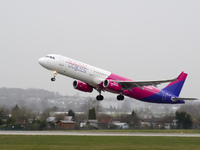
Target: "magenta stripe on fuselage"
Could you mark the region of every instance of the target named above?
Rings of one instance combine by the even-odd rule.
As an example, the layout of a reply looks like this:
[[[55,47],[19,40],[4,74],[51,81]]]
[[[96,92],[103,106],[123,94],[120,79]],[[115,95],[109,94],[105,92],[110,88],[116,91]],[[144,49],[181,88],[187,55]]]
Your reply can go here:
[[[110,80],[123,81],[135,81],[118,75],[113,73],[111,73],[111,75],[106,79]]]

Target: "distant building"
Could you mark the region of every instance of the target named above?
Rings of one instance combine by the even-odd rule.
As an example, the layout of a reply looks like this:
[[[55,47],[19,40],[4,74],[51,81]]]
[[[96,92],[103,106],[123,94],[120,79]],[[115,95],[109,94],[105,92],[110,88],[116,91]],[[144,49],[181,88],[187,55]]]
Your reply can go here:
[[[61,120],[56,123],[57,125],[57,129],[60,130],[71,130],[75,129],[75,122],[73,121],[67,121]]]
[[[99,129],[109,129],[109,126],[112,121],[112,119],[102,119],[100,120]]]
[[[94,129],[98,129],[99,125],[99,124],[98,120],[89,120],[87,121],[90,126],[96,128]]]
[[[48,117],[47,120],[47,122],[55,122],[56,118],[54,117]]]
[[[127,123],[118,121],[113,121],[110,126],[111,129],[128,129],[129,127],[129,125]]]
[[[81,128],[94,129],[98,129],[99,128],[99,124],[98,120],[89,120],[87,121],[81,122],[80,125]]]

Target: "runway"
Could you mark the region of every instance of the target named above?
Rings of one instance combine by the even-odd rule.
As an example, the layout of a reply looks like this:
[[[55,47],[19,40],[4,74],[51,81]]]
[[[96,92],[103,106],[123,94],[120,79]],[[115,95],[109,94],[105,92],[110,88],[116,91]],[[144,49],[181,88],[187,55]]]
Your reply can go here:
[[[0,135],[52,135],[69,136],[147,136],[151,137],[155,136],[160,137],[200,137],[200,134],[198,133],[145,133],[127,132],[101,132],[83,131],[0,131]]]

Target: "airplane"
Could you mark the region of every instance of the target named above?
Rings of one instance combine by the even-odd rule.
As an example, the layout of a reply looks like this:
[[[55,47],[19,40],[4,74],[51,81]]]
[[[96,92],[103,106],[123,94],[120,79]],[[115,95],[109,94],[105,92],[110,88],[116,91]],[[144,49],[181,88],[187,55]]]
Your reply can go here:
[[[45,68],[53,72],[53,76],[50,81],[55,81],[57,74],[59,74],[70,77],[74,79],[73,85],[74,89],[85,92],[92,92],[94,88],[100,93],[96,97],[97,101],[102,101],[104,98],[101,92],[106,92],[105,91],[117,94],[117,100],[121,101],[124,100],[124,96],[140,100],[141,101],[153,103],[170,104],[181,104],[185,103],[185,100],[198,100],[195,98],[183,98],[179,97],[181,90],[186,79],[187,75],[186,73],[182,72],[177,78],[164,80],[146,81],[135,81],[121,76],[99,68],[92,66],[87,64],[61,55],[53,54],[49,54],[48,56],[42,57],[38,60],[39,64]],[[165,82],[170,82],[166,87],[162,89],[158,89],[156,85],[163,83],[167,83]]]

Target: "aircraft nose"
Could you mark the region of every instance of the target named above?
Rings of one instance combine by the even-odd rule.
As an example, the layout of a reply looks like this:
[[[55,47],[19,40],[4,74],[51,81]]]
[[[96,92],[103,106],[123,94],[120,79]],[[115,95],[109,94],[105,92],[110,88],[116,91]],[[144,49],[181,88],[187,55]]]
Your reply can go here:
[[[41,66],[44,66],[45,64],[45,59],[43,57],[39,59],[38,62]]]

